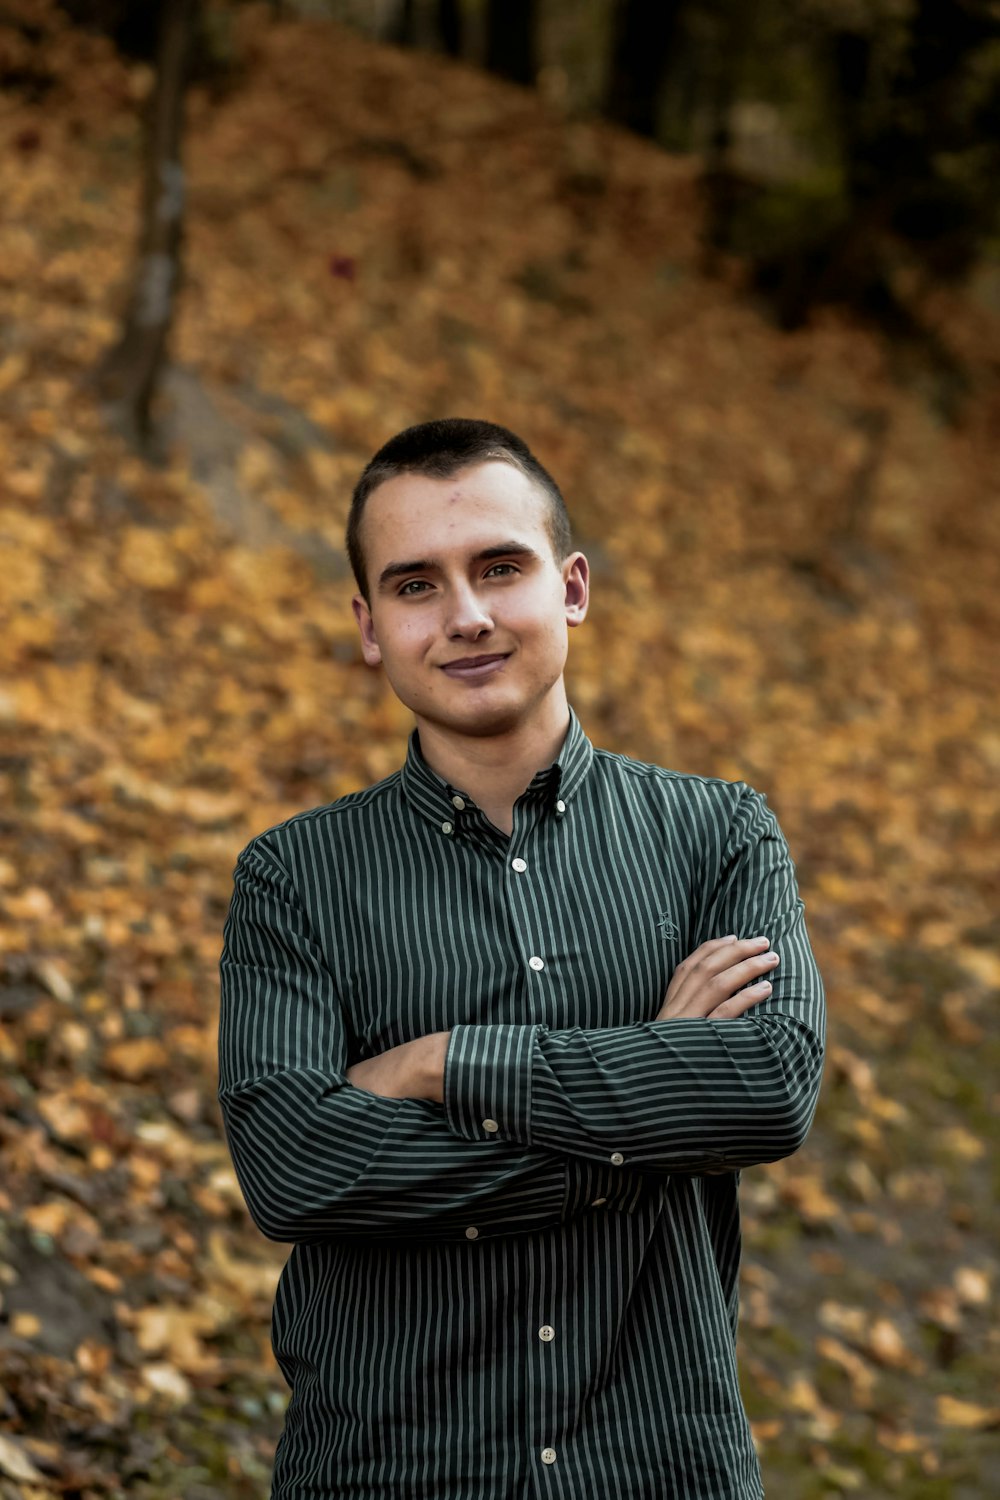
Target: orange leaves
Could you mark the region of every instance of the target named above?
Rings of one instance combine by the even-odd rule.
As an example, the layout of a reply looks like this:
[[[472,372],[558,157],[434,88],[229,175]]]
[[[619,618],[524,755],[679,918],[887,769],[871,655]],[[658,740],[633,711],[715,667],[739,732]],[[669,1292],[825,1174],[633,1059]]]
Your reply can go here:
[[[193,97],[188,279],[174,345],[188,384],[167,397],[176,443],[159,470],[124,452],[82,391],[83,377],[114,334],[117,291],[132,249],[136,183],[126,144],[149,76],[36,0],[54,83],[45,116],[6,93],[8,140],[37,129],[42,144],[6,175],[1,263],[9,337],[0,356],[0,596],[3,843],[0,855],[0,1216],[13,1227],[0,1287],[12,1299],[27,1245],[41,1244],[90,1326],[60,1367],[43,1365],[55,1285],[15,1306],[9,1327],[31,1351],[25,1399],[61,1439],[45,1462],[15,1434],[0,1440],[0,1475],[15,1484],[71,1490],[64,1413],[125,1433],[139,1404],[184,1405],[215,1383],[229,1438],[245,1424],[259,1437],[283,1395],[267,1349],[268,1310],[282,1254],[253,1235],[217,1124],[214,1066],[216,967],[234,858],[251,833],[396,769],[411,721],[382,682],[361,666],[339,541],[352,484],[376,445],[405,424],[447,411],[480,412],[519,429],[560,480],[595,576],[592,618],[571,644],[570,694],[595,742],[679,769],[749,779],[770,795],[793,849],[832,1006],[827,1073],[816,1131],[797,1158],[745,1174],[744,1343],[754,1361],[755,1433],[784,1465],[771,1489],[796,1494],[800,1469],[834,1493],[907,1493],[908,1480],[947,1465],[948,1442],[992,1442],[998,1367],[988,1332],[998,1271],[988,1123],[995,1094],[996,824],[1000,809],[995,321],[956,298],[927,309],[932,325],[968,359],[970,391],[960,430],[931,419],[916,382],[897,384],[876,341],[831,313],[789,338],[699,267],[698,165],[511,97],[474,72],[391,50],[240,6],[229,17],[246,66],[224,98]],[[356,152],[365,136],[407,142],[439,170],[419,180],[392,158]],[[582,221],[568,199],[574,175],[599,185]],[[872,412],[886,416],[880,464],[863,433]],[[236,1405],[241,1380],[260,1404],[248,1420]]]
[[[163,1043],[151,1037],[125,1039],[114,1043],[104,1053],[104,1068],[114,1076],[132,1083],[136,1083],[162,1070],[168,1064],[170,1057]]]
[[[936,1404],[938,1419],[944,1426],[967,1429],[1000,1429],[1000,1405],[985,1407],[977,1403],[956,1398],[946,1394],[938,1396]]]

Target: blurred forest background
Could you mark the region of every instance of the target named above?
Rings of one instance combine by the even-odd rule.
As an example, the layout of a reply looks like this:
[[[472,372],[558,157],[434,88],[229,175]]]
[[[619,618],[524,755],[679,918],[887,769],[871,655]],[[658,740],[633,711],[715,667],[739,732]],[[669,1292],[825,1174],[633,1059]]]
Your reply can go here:
[[[230,1167],[214,1096],[217,964],[235,854],[262,827],[387,774],[403,759],[408,718],[359,657],[341,537],[351,485],[372,451],[401,426],[443,414],[488,416],[520,431],[562,484],[595,573],[595,608],[571,655],[571,697],[595,742],[675,768],[748,780],[770,796],[794,850],[833,1012],[823,1099],[812,1139],[798,1157],[744,1176],[743,1384],[771,1496],[981,1500],[1000,1493],[997,1177],[1000,739],[1000,5],[984,0],[427,0],[245,4],[232,0],[0,0],[0,612],[0,1140],[0,1497],[4,1500],[255,1500],[265,1494],[285,1394],[267,1343],[271,1298],[284,1253],[252,1229]]]

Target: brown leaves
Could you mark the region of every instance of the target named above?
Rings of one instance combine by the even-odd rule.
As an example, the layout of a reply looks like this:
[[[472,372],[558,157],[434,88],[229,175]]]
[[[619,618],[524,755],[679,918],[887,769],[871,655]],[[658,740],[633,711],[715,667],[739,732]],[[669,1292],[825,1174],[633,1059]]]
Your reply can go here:
[[[678,769],[748,779],[769,793],[793,848],[832,1005],[827,1071],[817,1130],[797,1158],[745,1174],[744,1355],[752,1356],[759,1439],[839,1493],[898,1492],[949,1461],[946,1437],[991,1438],[998,1363],[990,1329],[999,1226],[989,1176],[996,1003],[996,823],[1000,810],[995,322],[951,295],[927,307],[929,323],[966,358],[972,390],[960,431],[928,419],[921,392],[893,380],[877,342],[831,314],[789,339],[701,267],[698,162],[651,151],[589,121],[566,122],[476,75],[329,31],[242,7],[231,18],[247,67],[225,99],[193,98],[188,283],[174,347],[189,382],[168,397],[177,441],[160,469],[147,468],[110,438],[81,381],[115,331],[118,286],[132,247],[135,178],[123,149],[148,80],[44,0],[27,0],[55,82],[45,118],[6,97],[6,140],[36,140],[7,173],[1,265],[8,339],[0,356],[0,591],[3,848],[0,854],[0,1288],[13,1310],[0,1343],[0,1374],[28,1424],[60,1435],[53,1458],[9,1435],[0,1451],[5,1480],[40,1487],[18,1462],[72,1485],[66,1433],[101,1428],[127,1449],[136,1410],[195,1402],[207,1385],[249,1444],[273,1429],[283,1393],[267,1347],[268,1312],[282,1253],[254,1239],[219,1130],[214,1075],[216,969],[233,861],[251,833],[396,769],[410,718],[360,660],[339,547],[351,484],[377,444],[407,423],[449,411],[483,412],[520,430],[560,479],[596,577],[591,622],[573,639],[569,692],[595,742]],[[437,168],[419,175],[389,156],[357,156],[357,139],[390,134]],[[58,1290],[87,1325],[54,1355]],[[602,184],[583,221],[564,184],[576,174]],[[885,422],[881,466],[865,477],[872,413]],[[897,1468],[861,1473],[864,1451]],[[240,1415],[241,1380],[259,1406]]]
[[[171,1059],[163,1043],[153,1038],[144,1037],[128,1039],[116,1042],[107,1049],[104,1055],[104,1068],[114,1076],[134,1083],[162,1070]]]

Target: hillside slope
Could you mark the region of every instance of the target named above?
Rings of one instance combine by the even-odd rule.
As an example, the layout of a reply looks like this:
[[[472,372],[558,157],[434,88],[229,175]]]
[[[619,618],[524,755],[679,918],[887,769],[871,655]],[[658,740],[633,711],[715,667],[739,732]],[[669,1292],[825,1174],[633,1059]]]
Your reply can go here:
[[[737,267],[704,268],[695,167],[601,125],[558,118],[531,96],[438,59],[377,48],[322,23],[276,22],[265,7],[246,7],[235,40],[240,67],[224,95],[192,98],[187,283],[163,412],[170,459],[148,468],[106,431],[82,381],[114,333],[135,233],[139,103],[150,81],[42,0],[22,0],[39,28],[33,40],[0,21],[2,172],[0,378],[3,842],[0,846],[0,1284],[0,1496],[260,1497],[284,1403],[266,1329],[281,1252],[256,1236],[239,1199],[214,1104],[216,965],[233,864],[244,841],[269,823],[386,774],[403,757],[408,720],[356,649],[340,541],[351,484],[370,452],[399,427],[439,414],[486,415],[520,431],[560,480],[596,572],[594,614],[574,643],[570,694],[593,740],[647,760],[752,782],[771,797],[794,850],[831,1001],[830,1060],[818,1125],[797,1159],[747,1174],[743,1354],[747,1396],[772,1494],[975,1498],[998,1491],[997,1216],[988,1149],[997,1078],[1000,536],[1000,317],[971,298],[928,293],[925,314],[969,372],[959,425],[943,425],[919,364],[833,313],[797,335],[779,335],[741,292]]]

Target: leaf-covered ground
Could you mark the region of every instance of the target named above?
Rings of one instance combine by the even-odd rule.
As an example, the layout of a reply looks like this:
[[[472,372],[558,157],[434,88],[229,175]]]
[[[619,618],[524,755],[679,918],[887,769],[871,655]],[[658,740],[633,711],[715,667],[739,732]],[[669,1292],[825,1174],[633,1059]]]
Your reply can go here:
[[[924,313],[969,373],[957,426],[943,423],[939,390],[916,357],[829,313],[795,336],[775,333],[726,263],[705,274],[694,166],[439,59],[379,49],[321,23],[277,22],[266,8],[242,10],[228,85],[192,98],[187,282],[167,403],[168,459],[148,468],[106,431],[82,381],[115,332],[135,235],[140,105],[151,80],[40,0],[4,7],[36,21],[32,36],[0,22],[0,287],[0,611],[2,615],[0,871],[0,1496],[228,1500],[264,1496],[285,1393],[268,1351],[268,1311],[283,1255],[250,1226],[230,1167],[214,1098],[218,949],[236,852],[261,827],[386,774],[403,757],[407,719],[356,649],[340,540],[352,480],[375,447],[401,426],[439,414],[487,415],[520,430],[561,480],[596,573],[596,607],[574,644],[570,694],[595,741],[665,765],[748,780],[769,794],[795,850],[832,1009],[828,1070],[816,1131],[796,1159],[746,1174],[743,1376],[771,1495],[976,1499],[1000,1492],[997,1201],[991,1165],[997,1097],[1000,528],[1000,318],[986,296],[927,295]]]

